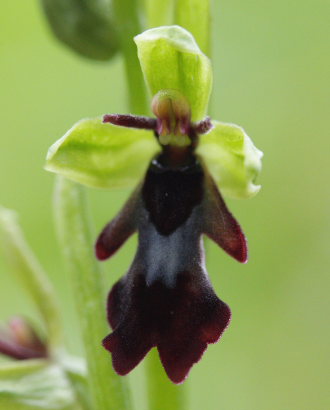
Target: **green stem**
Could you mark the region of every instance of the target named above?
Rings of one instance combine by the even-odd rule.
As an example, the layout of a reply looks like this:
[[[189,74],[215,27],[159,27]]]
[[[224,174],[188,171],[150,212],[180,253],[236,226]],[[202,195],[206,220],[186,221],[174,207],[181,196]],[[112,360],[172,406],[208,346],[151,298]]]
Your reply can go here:
[[[62,341],[62,329],[58,304],[53,287],[42,267],[27,243],[17,221],[16,213],[10,210],[0,207],[0,236],[2,240],[2,247],[7,258],[8,264],[11,272],[15,273],[22,284],[35,304],[44,322],[47,332],[47,342],[52,353],[56,352],[60,346]]]
[[[115,16],[116,25],[119,32],[119,36],[125,65],[126,75],[126,81],[128,86],[129,98],[129,106],[133,114],[145,114],[149,111],[146,100],[146,91],[142,73],[137,55],[136,47],[133,38],[142,31],[140,20],[138,5],[138,0],[113,0],[113,4]]]
[[[148,385],[149,407],[150,410],[182,410],[186,409],[185,403],[186,401],[185,386],[181,385],[175,385],[167,378],[157,353],[156,349],[153,349],[146,359],[148,379]]]
[[[168,25],[172,24],[172,21],[174,9],[174,0],[145,0],[146,6],[146,10],[148,26],[150,28],[152,28],[164,25]]]
[[[175,23],[183,27],[192,33],[197,43],[203,52],[209,57],[211,52],[210,11],[210,0],[176,0],[174,19]]]
[[[84,188],[60,176],[57,181],[55,193],[55,213],[60,243],[69,266],[75,288],[74,293],[81,326],[82,340],[87,363],[90,392],[94,410],[121,410],[130,409],[129,396],[124,384],[125,380],[117,376],[113,371],[109,355],[101,345],[101,340],[110,332],[106,323],[106,310],[102,278],[98,264],[93,253],[92,237]]]

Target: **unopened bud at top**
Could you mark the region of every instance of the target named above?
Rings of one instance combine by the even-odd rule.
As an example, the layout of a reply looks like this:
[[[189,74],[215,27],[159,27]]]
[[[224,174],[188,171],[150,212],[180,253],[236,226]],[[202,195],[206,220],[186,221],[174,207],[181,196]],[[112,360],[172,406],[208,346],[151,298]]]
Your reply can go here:
[[[37,334],[34,328],[26,320],[21,317],[12,317],[9,322],[9,326],[12,336],[13,340],[18,344],[27,348],[33,349],[42,352],[46,351],[46,347]]]

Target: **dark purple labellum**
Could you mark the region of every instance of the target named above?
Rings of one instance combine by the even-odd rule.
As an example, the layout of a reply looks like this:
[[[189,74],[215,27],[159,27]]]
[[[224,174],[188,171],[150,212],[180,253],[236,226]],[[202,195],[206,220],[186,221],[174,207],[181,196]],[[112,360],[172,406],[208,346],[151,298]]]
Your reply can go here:
[[[113,366],[120,375],[128,374],[143,358],[152,347],[157,347],[162,363],[169,378],[175,383],[183,382],[192,366],[200,359],[208,343],[215,343],[220,337],[230,321],[230,308],[218,298],[214,292],[206,271],[202,235],[207,235],[238,261],[243,262],[247,261],[247,251],[245,238],[238,224],[227,208],[213,180],[199,159],[191,152],[179,167],[168,166],[168,157],[163,151],[150,165],[143,182],[135,191],[116,218],[105,227],[96,244],[96,256],[102,260],[108,258],[122,245],[131,234],[138,230],[139,244],[135,258],[128,272],[112,289],[108,298],[108,320],[114,331],[103,340],[104,347],[112,353]]]

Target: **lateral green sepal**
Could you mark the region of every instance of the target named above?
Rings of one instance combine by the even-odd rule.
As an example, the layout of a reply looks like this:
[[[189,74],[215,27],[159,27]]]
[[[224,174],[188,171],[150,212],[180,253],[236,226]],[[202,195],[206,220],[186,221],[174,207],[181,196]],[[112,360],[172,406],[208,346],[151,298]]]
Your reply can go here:
[[[48,152],[45,169],[59,174],[79,183],[96,188],[115,188],[132,187],[141,179],[151,159],[158,149],[158,145],[152,131],[143,130],[118,126],[107,123],[103,123],[101,117],[92,119],[84,119],[75,124],[65,135],[51,146]]]
[[[257,194],[262,186],[254,184],[261,169],[261,160],[263,153],[255,147],[252,141],[246,133],[243,128],[233,124],[223,123],[216,121],[212,121],[214,127],[209,133],[205,134],[200,137],[200,143],[197,149],[197,153],[201,155],[222,193],[229,197],[242,199],[251,197]]]

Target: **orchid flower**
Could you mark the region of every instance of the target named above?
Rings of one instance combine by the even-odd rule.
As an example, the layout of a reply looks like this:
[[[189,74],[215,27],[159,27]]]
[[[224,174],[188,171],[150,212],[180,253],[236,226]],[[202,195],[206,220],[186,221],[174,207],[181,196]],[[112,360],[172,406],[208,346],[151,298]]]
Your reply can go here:
[[[206,113],[212,82],[211,62],[200,50],[191,34],[179,26],[168,26],[149,30],[135,37],[140,61],[145,80],[152,95],[152,111],[156,117],[145,117],[133,115],[107,114],[101,118],[81,120],[50,148],[45,168],[87,186],[108,188],[138,185],[118,215],[103,229],[96,242],[96,255],[99,260],[105,260],[114,254],[134,232],[138,232],[138,248],[131,266],[125,276],[114,285],[108,296],[107,313],[109,323],[113,331],[103,341],[104,347],[111,352],[114,369],[121,375],[129,373],[153,347],[157,347],[164,368],[169,378],[175,383],[183,382],[192,366],[200,359],[208,344],[217,342],[229,323],[231,315],[229,307],[216,296],[205,268],[203,236],[208,236],[230,255],[240,262],[247,262],[247,247],[244,235],[238,223],[226,206],[222,194],[237,198],[251,197],[261,188],[254,183],[261,166],[262,153],[255,146],[242,128],[210,119]]]

